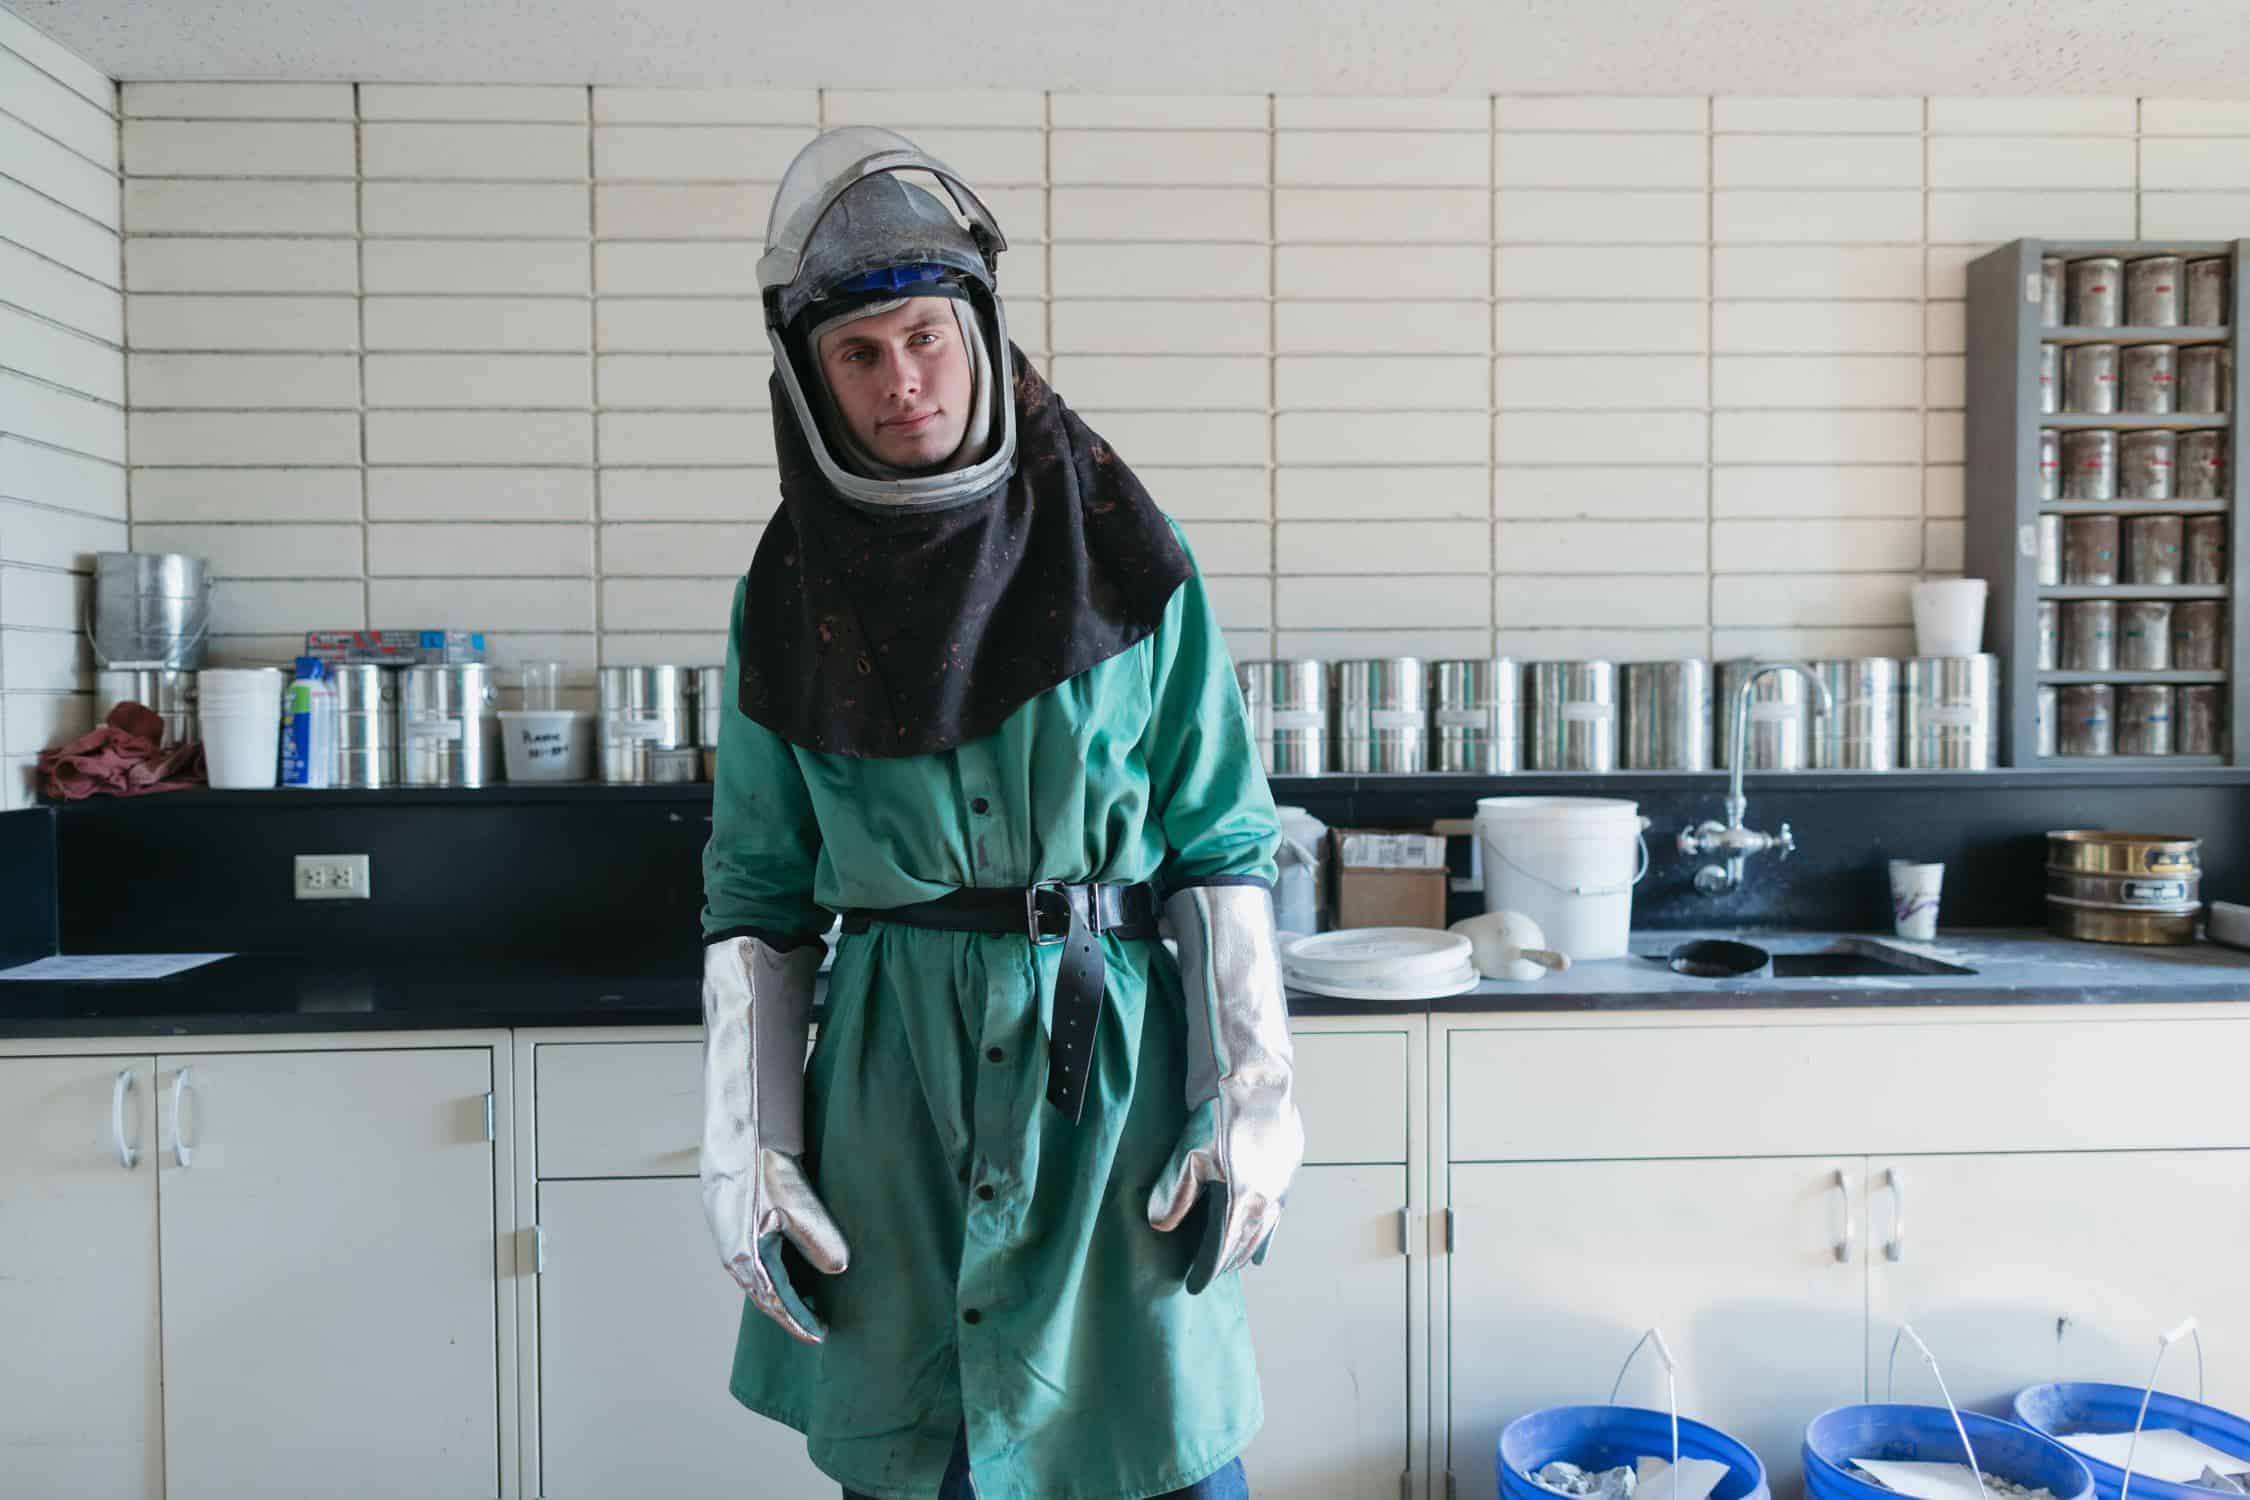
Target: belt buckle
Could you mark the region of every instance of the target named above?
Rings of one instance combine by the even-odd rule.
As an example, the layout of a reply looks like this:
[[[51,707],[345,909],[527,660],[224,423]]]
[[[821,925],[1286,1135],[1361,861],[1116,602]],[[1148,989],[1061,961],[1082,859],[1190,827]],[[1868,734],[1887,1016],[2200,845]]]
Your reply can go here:
[[[1035,883],[1025,891],[1027,929],[1034,947],[1061,944],[1067,940],[1071,911],[1068,892],[1069,882],[1062,880],[1048,880]],[[1044,933],[1042,927],[1042,913],[1039,903],[1040,893],[1053,890],[1061,899],[1064,931],[1050,936]]]

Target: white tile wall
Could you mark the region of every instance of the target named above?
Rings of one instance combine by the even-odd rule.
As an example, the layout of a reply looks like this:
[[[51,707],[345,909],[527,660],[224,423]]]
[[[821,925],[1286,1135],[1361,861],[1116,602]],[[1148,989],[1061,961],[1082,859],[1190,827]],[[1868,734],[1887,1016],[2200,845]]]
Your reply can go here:
[[[125,332],[119,226],[122,216],[116,85],[14,17],[0,10],[0,809],[29,805],[37,751],[82,735],[92,723],[92,661],[78,627],[88,603],[94,552],[126,546],[127,517]]]
[[[881,122],[912,134],[985,189],[1012,242],[1002,270],[1013,334],[1187,526],[1237,652],[1816,653],[1906,648],[1905,584],[1960,567],[1963,267],[1990,244],[2022,234],[2231,236],[2250,207],[2250,107],[2234,101],[2077,99],[1397,99],[544,87],[137,84],[124,89],[123,219],[135,538],[202,547],[230,578],[221,654],[269,655],[314,624],[483,624],[503,656],[561,656],[582,679],[597,664],[715,657],[726,599],[775,503],[765,349],[752,272],[776,178],[821,123]],[[1,296],[95,335],[94,350],[48,344],[1,372],[111,396],[98,354],[119,343],[114,274],[55,269],[117,255],[101,131],[66,88],[28,138],[0,144]],[[92,494],[123,434],[62,423],[85,448],[69,482]],[[0,379],[0,412],[47,410]]]

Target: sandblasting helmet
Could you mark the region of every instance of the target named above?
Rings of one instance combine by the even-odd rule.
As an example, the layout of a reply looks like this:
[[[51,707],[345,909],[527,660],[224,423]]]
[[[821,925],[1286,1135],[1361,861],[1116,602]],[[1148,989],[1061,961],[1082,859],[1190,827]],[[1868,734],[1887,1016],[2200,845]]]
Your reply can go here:
[[[758,272],[769,340],[799,426],[826,480],[843,498],[868,507],[925,511],[974,501],[996,491],[1012,474],[1015,456],[1013,382],[1004,312],[996,290],[996,260],[1006,243],[988,209],[956,174],[896,133],[869,126],[823,132],[797,154],[777,191]],[[918,474],[886,468],[858,450],[835,410],[818,362],[817,334],[843,320],[883,312],[914,295],[952,298],[970,350],[978,410],[971,414],[964,446],[981,445],[982,455],[944,472]],[[947,203],[901,173],[933,180],[953,202]]]

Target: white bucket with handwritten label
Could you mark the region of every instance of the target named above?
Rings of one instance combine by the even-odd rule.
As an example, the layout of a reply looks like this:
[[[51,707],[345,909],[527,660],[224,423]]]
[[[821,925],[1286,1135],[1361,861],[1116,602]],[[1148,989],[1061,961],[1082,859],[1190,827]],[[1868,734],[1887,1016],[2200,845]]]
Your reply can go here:
[[[500,716],[507,779],[511,782],[538,781],[583,781],[592,779],[594,768],[593,715],[579,710],[501,710]]]

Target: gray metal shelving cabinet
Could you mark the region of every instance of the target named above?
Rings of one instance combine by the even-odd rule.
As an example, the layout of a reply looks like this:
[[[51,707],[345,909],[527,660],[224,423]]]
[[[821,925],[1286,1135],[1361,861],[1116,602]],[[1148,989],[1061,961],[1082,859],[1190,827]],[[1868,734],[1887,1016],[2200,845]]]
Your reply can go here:
[[[2002,659],[2004,701],[2001,763],[2018,767],[2250,764],[2250,675],[2236,669],[2245,653],[2246,583],[2243,537],[2245,424],[2239,395],[2221,417],[2042,414],[2039,409],[2041,343],[2225,343],[2241,365],[2240,334],[2247,316],[2245,260],[2250,241],[2108,241],[2018,239],[1974,260],[1968,270],[1965,568],[1988,581],[1988,647]],[[2215,591],[2227,601],[2223,669],[2215,674],[2039,671],[2037,606],[2043,598],[2181,599],[2213,596],[2213,589],[2118,586],[2042,586],[2038,581],[2037,521],[2043,513],[2181,514],[2217,508],[2229,517],[2225,583]],[[2037,690],[2042,684],[2213,681],[2226,683],[2222,757],[2045,757],[2037,754]],[[2040,429],[2197,429],[2216,425],[2228,434],[2223,498],[2218,502],[2050,501],[2040,498]],[[2051,327],[2042,325],[2041,260],[2113,256],[2126,260],[2155,255],[2229,259],[2228,324],[2222,328]]]

